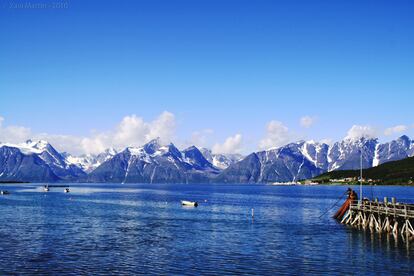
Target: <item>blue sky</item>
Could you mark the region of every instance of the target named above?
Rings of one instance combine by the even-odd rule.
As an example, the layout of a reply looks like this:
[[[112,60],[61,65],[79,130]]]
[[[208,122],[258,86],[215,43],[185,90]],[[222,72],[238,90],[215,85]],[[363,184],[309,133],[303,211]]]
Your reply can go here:
[[[0,8],[0,115],[3,119],[0,130],[2,140],[18,140],[25,135],[12,136],[10,127],[23,128],[32,136],[67,136],[94,139],[99,135],[116,136],[124,121],[136,126],[139,120],[145,127],[145,131],[133,131],[129,138],[140,143],[158,132],[182,144],[198,143],[224,151],[255,151],[266,138],[266,147],[298,139],[342,139],[353,125],[363,126],[386,140],[402,134],[414,135],[414,76],[414,1],[225,1],[156,1],[62,1],[68,4],[67,8],[30,8],[13,5],[29,1],[2,1]],[[235,138],[238,147],[228,150],[223,143],[229,137]],[[166,125],[154,122],[168,113]],[[309,116],[306,127],[300,124],[300,117]],[[157,132],[152,129],[169,127],[174,130]],[[389,131],[384,135],[385,129],[400,126]],[[50,3],[38,0],[30,3]],[[64,149],[70,147],[59,141]]]

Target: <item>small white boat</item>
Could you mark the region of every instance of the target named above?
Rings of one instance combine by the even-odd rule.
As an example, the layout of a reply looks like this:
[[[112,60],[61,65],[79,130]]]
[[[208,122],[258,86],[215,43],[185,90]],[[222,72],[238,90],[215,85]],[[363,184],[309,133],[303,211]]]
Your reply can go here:
[[[49,191],[49,187],[48,186],[44,186],[44,191],[47,192]]]
[[[70,192],[69,188],[65,188],[64,191],[65,193],[69,193]]]
[[[198,203],[194,201],[195,202],[191,201],[182,200],[181,203],[183,206],[188,206],[197,207],[198,205]]]
[[[7,195],[11,193],[6,190],[1,190],[0,193],[2,195]]]

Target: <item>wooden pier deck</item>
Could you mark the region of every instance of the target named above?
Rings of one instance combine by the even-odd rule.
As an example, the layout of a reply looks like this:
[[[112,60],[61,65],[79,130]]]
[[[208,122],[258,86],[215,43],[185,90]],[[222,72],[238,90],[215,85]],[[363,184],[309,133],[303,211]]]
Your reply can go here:
[[[386,197],[383,202],[365,200],[361,201],[352,201],[349,209],[347,213],[340,222],[355,227],[369,228],[373,231],[380,233],[386,232],[391,233],[396,237],[399,233],[404,239],[407,238],[410,240],[414,239],[414,229],[412,225],[414,224],[414,204],[397,203],[393,197],[392,202],[388,202]]]

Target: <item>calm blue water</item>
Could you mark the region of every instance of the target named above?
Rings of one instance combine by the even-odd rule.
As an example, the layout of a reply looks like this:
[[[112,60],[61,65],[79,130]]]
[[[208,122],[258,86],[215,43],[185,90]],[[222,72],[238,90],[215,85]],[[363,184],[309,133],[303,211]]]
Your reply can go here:
[[[347,187],[341,186],[288,187],[256,185],[182,185],[70,184],[72,193],[64,194],[62,188],[51,188],[50,193],[44,193],[40,185],[1,185],[1,189],[6,189],[12,192],[9,196],[0,196],[0,275],[19,274],[60,274],[83,275],[114,274],[119,275],[142,274],[212,275],[237,274],[272,275],[281,274],[378,274],[409,274],[414,272],[413,246],[385,235],[381,236],[348,228],[329,218],[336,208],[321,219],[317,218],[337,200]],[[373,187],[374,196],[396,196],[400,201],[414,202],[414,187]],[[196,200],[202,203],[198,208],[184,208],[178,202],[183,199]],[[254,207],[254,220],[250,215]]]

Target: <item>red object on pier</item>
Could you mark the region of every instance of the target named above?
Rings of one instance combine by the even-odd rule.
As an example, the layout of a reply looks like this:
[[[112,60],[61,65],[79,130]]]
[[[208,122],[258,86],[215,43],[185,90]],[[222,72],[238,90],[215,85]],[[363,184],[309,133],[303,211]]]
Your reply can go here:
[[[350,188],[348,188],[347,195],[348,193],[348,197],[347,199],[333,217],[334,218],[338,220],[342,220],[342,219],[348,210],[349,210],[351,202],[358,199],[357,193],[353,190]]]

